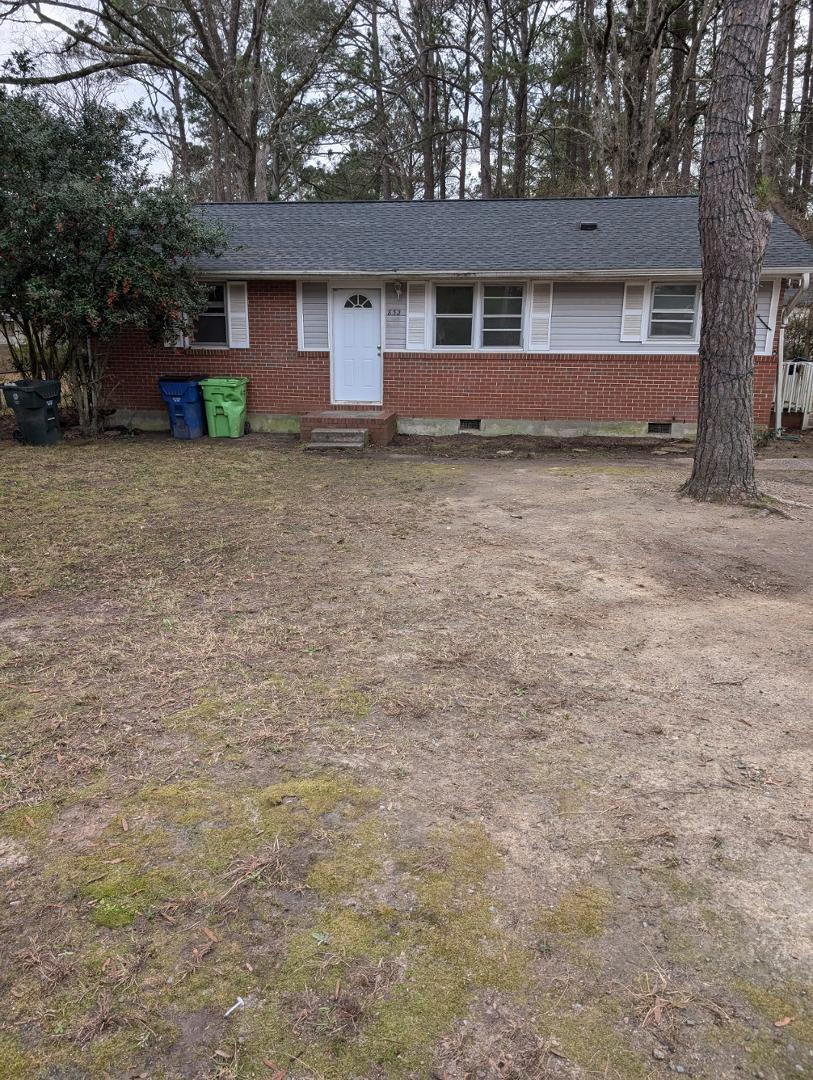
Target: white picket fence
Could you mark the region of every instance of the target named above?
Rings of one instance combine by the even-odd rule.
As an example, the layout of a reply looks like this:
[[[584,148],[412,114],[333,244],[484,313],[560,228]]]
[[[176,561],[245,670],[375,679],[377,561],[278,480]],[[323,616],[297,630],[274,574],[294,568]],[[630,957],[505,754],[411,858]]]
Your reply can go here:
[[[802,429],[809,428],[813,415],[813,361],[786,361],[783,365],[783,412],[802,413]]]

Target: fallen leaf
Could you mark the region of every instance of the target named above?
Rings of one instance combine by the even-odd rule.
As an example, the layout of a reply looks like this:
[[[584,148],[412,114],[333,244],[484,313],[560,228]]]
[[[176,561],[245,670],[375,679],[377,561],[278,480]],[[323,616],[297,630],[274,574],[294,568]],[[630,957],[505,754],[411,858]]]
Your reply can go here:
[[[25,815],[24,818],[26,822],[30,828],[35,828],[36,826],[34,821],[32,817],[28,815]]]
[[[784,1027],[790,1024],[793,1018],[786,1016],[774,1022],[774,1026],[778,1028]]]
[[[214,1051],[214,1056],[226,1060],[231,1060],[232,1055],[226,1052],[221,1050]]]
[[[121,826],[123,831],[126,832],[129,830],[129,826],[127,821],[126,818],[122,818],[121,821]]]
[[[209,928],[204,926],[202,929],[205,936],[212,942],[217,943],[219,939],[215,933]]]

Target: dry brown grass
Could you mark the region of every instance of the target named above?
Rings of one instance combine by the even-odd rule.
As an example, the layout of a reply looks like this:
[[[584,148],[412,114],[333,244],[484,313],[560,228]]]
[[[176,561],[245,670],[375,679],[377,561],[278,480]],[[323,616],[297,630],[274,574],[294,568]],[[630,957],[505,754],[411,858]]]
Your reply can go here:
[[[675,1063],[722,1078],[758,1065],[769,1078],[808,1063],[807,990],[787,959],[787,926],[804,919],[798,861],[807,855],[800,732],[791,730],[803,679],[802,533],[784,533],[766,546],[761,518],[675,504],[670,466],[562,458],[548,464],[317,458],[253,437],[238,444],[113,440],[33,451],[3,446],[0,524],[0,869],[8,896],[0,921],[8,962],[1,967],[0,1075],[152,1076],[370,1080],[424,1077],[649,1077],[653,1045],[668,1044]],[[754,963],[753,935],[784,957],[782,963]]]

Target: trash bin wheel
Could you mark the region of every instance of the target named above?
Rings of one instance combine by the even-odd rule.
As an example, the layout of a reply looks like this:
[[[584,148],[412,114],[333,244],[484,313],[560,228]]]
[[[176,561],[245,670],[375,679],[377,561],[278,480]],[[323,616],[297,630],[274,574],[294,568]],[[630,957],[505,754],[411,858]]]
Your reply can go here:
[[[244,425],[244,435],[249,435],[251,432],[251,427],[250,422],[246,421]]]

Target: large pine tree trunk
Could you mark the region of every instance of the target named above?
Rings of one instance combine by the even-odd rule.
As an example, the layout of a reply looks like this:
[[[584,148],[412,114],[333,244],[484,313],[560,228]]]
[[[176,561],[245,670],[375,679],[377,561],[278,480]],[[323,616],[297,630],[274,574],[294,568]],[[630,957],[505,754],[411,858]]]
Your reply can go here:
[[[757,297],[762,261],[770,227],[770,214],[757,209],[751,194],[748,173],[749,116],[762,33],[767,22],[770,0],[725,0],[723,32],[712,78],[700,172],[699,226],[703,268],[703,312],[700,347],[700,370],[698,438],[693,471],[684,492],[698,499],[720,501],[750,500],[756,497],[753,432],[753,362]]]

